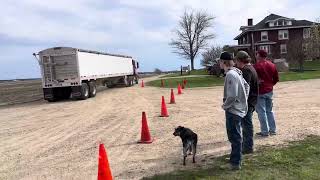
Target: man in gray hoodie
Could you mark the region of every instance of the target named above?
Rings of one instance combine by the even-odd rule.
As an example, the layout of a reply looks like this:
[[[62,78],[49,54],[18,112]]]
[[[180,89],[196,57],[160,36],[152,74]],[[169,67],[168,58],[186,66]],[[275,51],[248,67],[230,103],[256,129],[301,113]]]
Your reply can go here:
[[[225,111],[226,121],[226,126],[228,138],[231,144],[230,165],[231,170],[239,170],[241,167],[242,145],[241,128],[241,122],[242,118],[246,115],[248,110],[248,106],[247,101],[249,93],[249,86],[247,82],[243,78],[241,70],[234,67],[234,62],[231,54],[227,52],[223,52],[220,56],[220,66],[225,70],[226,74],[224,85],[224,92],[223,103],[222,107]]]

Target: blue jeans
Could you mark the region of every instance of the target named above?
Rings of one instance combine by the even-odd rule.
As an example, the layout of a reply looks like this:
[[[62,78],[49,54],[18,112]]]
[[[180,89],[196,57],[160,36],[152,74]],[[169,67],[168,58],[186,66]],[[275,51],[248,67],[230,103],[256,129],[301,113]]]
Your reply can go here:
[[[255,110],[255,108],[251,106],[249,106],[248,109],[248,111],[245,117],[243,118],[242,119],[241,125],[242,125],[243,144],[242,146],[243,150],[241,151],[253,151],[253,126],[252,119],[253,113]]]
[[[271,93],[261,94],[263,95],[258,95],[257,105],[256,106],[256,110],[258,114],[258,118],[260,122],[260,125],[261,133],[265,134],[269,134],[269,132],[276,132],[276,126],[274,116],[274,114],[272,110],[273,104],[272,100],[273,92],[269,92]]]
[[[233,114],[226,111],[226,126],[228,138],[229,142],[230,140],[231,146],[230,163],[233,165],[238,166],[241,164],[242,148],[241,126],[241,117]]]

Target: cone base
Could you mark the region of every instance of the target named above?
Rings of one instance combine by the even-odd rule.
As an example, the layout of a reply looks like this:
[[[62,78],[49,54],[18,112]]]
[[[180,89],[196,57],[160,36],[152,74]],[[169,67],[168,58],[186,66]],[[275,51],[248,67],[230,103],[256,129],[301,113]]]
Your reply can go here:
[[[161,115],[158,117],[169,117],[169,115]]]
[[[168,104],[177,104],[175,102],[171,102]]]
[[[140,140],[136,143],[141,144],[150,144],[155,140],[153,139],[152,139],[148,141],[142,141]]]

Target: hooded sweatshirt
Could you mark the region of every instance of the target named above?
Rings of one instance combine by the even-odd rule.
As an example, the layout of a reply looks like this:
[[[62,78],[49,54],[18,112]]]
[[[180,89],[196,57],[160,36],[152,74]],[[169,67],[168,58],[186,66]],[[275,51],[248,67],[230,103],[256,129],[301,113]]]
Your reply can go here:
[[[248,110],[248,106],[247,101],[249,93],[250,88],[248,83],[245,80],[242,75],[242,71],[238,69],[233,67],[227,71],[224,84],[224,95],[222,108],[226,111],[239,116],[243,118],[246,114]]]

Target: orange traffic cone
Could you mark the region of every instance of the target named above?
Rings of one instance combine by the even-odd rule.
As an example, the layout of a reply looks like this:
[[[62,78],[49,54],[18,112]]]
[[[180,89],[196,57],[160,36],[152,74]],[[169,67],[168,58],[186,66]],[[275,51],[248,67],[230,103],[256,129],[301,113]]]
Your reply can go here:
[[[171,89],[171,93],[170,104],[175,104],[175,99],[173,89]]]
[[[137,142],[139,143],[143,143],[148,144],[153,142],[153,138],[152,140],[149,130],[147,121],[146,114],[145,112],[142,112],[142,121],[141,136],[141,140]]]
[[[184,86],[186,86],[187,82],[187,80],[185,78],[183,82]]]
[[[162,96],[161,110],[161,114],[160,117],[168,117],[169,116],[167,110],[165,102],[164,96]]]
[[[112,180],[112,175],[110,169],[108,160],[106,152],[103,144],[100,144],[99,149],[98,172],[98,180]]]
[[[178,95],[182,94],[182,90],[180,84],[178,84]]]
[[[164,82],[165,81],[161,80],[161,87],[164,87]]]
[[[144,87],[144,81],[142,79],[141,87]]]

